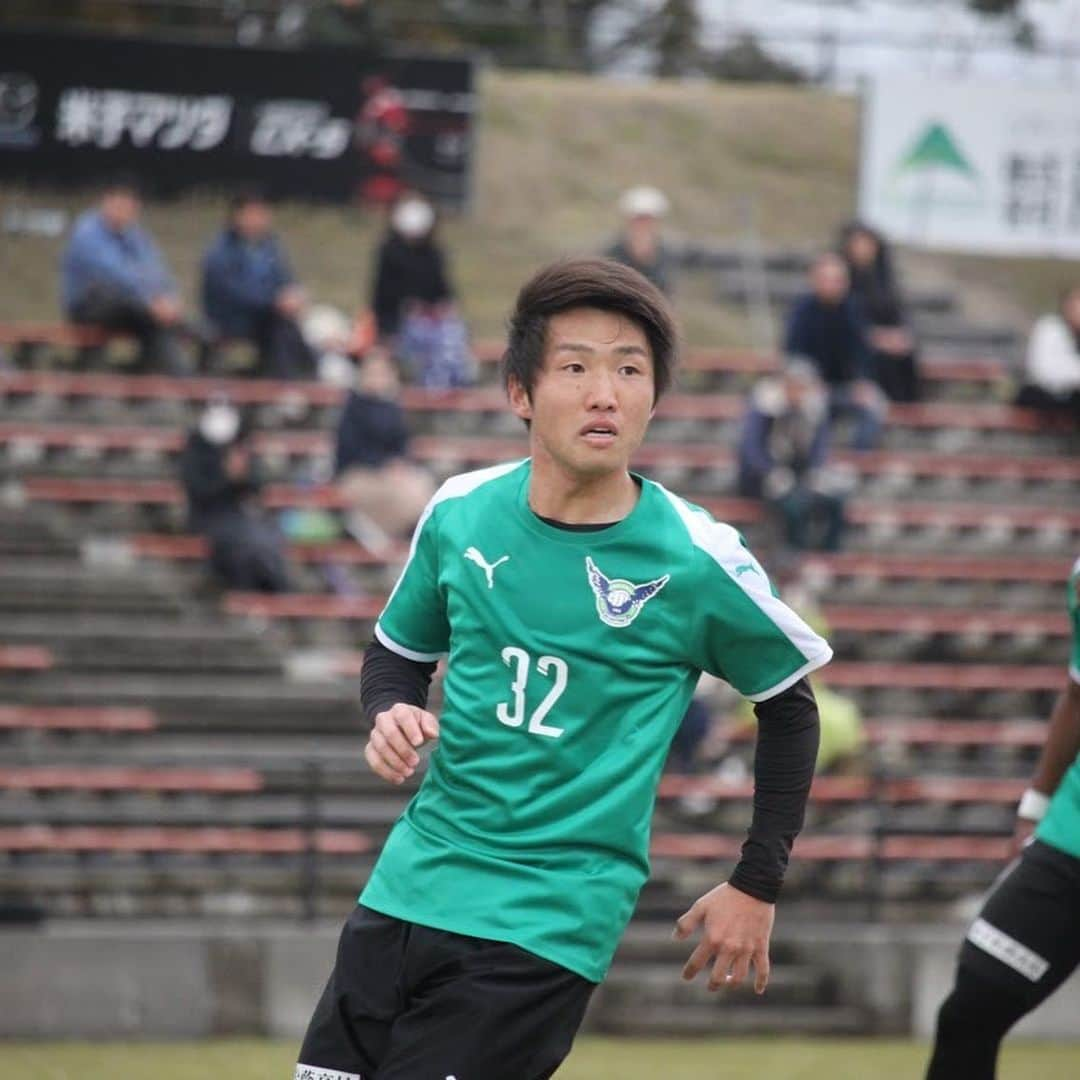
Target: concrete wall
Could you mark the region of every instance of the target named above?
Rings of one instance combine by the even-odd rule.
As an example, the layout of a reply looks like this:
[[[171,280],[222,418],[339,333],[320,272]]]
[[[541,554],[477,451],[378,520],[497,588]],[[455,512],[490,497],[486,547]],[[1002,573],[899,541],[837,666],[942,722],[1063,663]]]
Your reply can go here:
[[[0,930],[0,1038],[123,1038],[183,1039],[234,1034],[259,1034],[299,1039],[332,965],[340,924],[187,924],[80,923]],[[921,928],[803,925],[788,932],[788,941],[797,948],[801,959],[832,973],[842,989],[841,999],[866,1007],[873,1033],[930,1035],[938,1005],[949,988],[962,927]],[[1016,1029],[1019,1036],[1080,1040],[1080,978],[1074,978]]]
[[[46,1038],[195,1038],[232,1034],[268,1034],[283,1037],[300,1036],[333,963],[339,925],[209,926],[59,923],[38,930],[0,930],[0,1037]]]

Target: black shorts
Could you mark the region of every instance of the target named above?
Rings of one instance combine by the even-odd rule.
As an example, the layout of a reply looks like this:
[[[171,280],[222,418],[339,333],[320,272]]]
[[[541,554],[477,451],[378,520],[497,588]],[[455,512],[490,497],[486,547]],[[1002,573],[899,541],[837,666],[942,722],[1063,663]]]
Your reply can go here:
[[[340,937],[335,966],[311,1020],[301,1048],[294,1080],[542,1080],[552,1075],[569,1052],[595,984],[577,974],[510,944],[465,936],[398,920],[359,905],[348,919]]]
[[[1029,1010],[1050,995],[1080,963],[1080,860],[1038,840],[1026,846],[1022,855],[1001,877],[966,936],[959,957],[960,967],[994,982],[1023,1000]]]

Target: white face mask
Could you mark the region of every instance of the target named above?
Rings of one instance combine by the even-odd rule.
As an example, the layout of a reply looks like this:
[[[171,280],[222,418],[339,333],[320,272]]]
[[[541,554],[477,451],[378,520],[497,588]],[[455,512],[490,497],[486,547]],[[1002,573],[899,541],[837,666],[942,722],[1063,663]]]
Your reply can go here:
[[[414,239],[424,236],[429,232],[434,224],[435,216],[433,209],[427,202],[417,199],[406,199],[394,209],[391,220],[394,229],[407,238]]]
[[[240,423],[240,416],[236,409],[227,403],[211,404],[203,413],[199,423],[199,431],[206,440],[215,445],[223,445],[232,441],[238,432]]]

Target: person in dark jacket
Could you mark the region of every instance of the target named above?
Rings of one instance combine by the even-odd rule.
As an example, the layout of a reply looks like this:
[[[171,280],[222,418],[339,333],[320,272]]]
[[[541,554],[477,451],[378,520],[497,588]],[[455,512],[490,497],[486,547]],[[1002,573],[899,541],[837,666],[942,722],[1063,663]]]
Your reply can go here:
[[[874,448],[879,443],[887,403],[872,377],[872,357],[867,342],[866,327],[851,291],[847,266],[841,257],[833,253],[826,253],[815,259],[810,272],[811,290],[796,301],[789,316],[784,343],[785,353],[811,360],[827,388],[831,418],[850,417],[854,422],[853,448],[863,450]]]
[[[390,540],[407,535],[415,525],[435,489],[430,473],[408,458],[409,434],[403,409],[396,399],[400,388],[396,367],[383,349],[370,350],[361,363],[358,388],[350,392],[338,425],[336,439],[335,472],[339,489],[354,509],[349,529],[369,546],[385,546]]]
[[[250,192],[237,196],[231,204],[228,222],[204,255],[202,270],[202,300],[206,316],[219,337],[254,341],[259,353],[259,373],[282,379],[309,378],[315,373],[315,359],[297,324],[306,304],[304,290],[297,284],[282,246],[273,233],[270,205],[257,193]]]
[[[250,448],[250,432],[235,408],[224,401],[212,402],[201,416],[198,426],[191,431],[181,457],[180,472],[188,503],[189,529],[206,537],[210,544],[210,566],[226,588],[246,591],[285,592],[291,587],[280,534],[260,512],[257,502],[260,481],[257,463]]]
[[[781,523],[785,542],[794,550],[814,549],[832,551],[839,550],[845,527],[844,499],[840,474],[827,468],[830,427],[828,399],[825,388],[809,361],[793,359],[779,377],[763,379],[754,387],[738,444],[738,489],[741,496],[764,500]]]
[[[868,326],[868,343],[873,355],[873,375],[889,400],[912,403],[920,398],[917,345],[906,315],[904,302],[896,277],[888,244],[877,231],[860,222],[852,222],[841,232],[840,249],[847,264],[853,293],[860,306],[862,315]]]
[[[660,224],[669,211],[669,200],[659,189],[649,186],[639,186],[627,190],[618,203],[624,219],[624,226],[621,234],[606,252],[607,256],[640,272],[663,292],[669,295],[672,289],[674,257],[664,242]]]
[[[176,375],[187,374],[190,369],[178,342],[181,335],[190,331],[183,322],[183,305],[166,262],[149,232],[140,225],[141,197],[135,180],[119,176],[103,189],[99,208],[82,214],[76,222],[61,264],[62,303],[66,316],[75,323],[133,335],[140,341],[139,367],[144,370],[157,369]]]
[[[435,236],[436,215],[432,206],[422,197],[410,194],[399,200],[391,213],[390,226],[379,248],[374,277],[373,306],[380,340],[391,339],[400,332],[405,316],[411,308],[453,307],[454,293],[447,270],[445,255]]]

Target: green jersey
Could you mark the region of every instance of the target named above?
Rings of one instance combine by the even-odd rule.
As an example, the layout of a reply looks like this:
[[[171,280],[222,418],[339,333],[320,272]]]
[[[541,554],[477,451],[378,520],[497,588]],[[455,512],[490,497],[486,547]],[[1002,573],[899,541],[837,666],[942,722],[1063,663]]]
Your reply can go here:
[[[392,830],[360,901],[390,916],[462,934],[510,942],[596,982],[602,979],[649,870],[648,843],[655,792],[666,755],[702,670],[718,675],[755,702],[774,696],[831,658],[829,646],[773,594],[763,570],[735,530],[645,479],[635,509],[619,523],[597,531],[569,531],[546,524],[528,506],[529,460],[453,477],[438,491],[417,526],[409,559],[375,627],[382,645],[407,658],[429,662],[448,653],[439,741],[420,789]]]
[[[1080,754],[1058,785],[1046,814],[1036,830],[1037,838],[1067,853],[1080,858]],[[1069,678],[1080,684],[1080,558],[1074,565],[1069,579],[1067,591],[1067,604],[1072,622],[1072,649],[1069,668]]]

